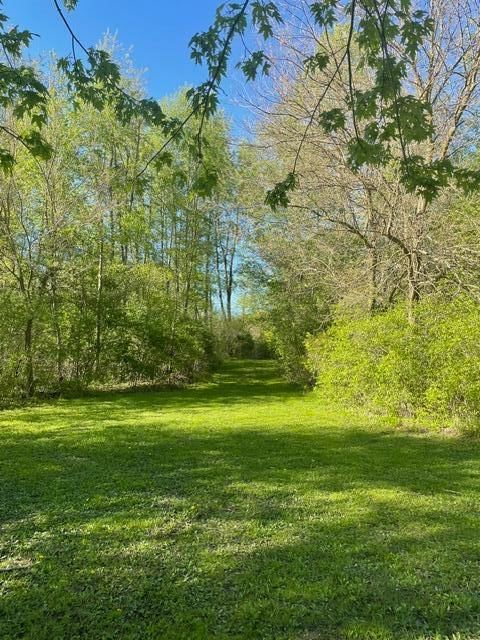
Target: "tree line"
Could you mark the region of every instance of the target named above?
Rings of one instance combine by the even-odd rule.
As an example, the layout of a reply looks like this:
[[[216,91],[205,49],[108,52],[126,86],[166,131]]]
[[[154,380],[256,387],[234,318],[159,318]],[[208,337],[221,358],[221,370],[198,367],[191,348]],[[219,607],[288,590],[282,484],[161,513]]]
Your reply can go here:
[[[1,293],[3,300],[1,381],[4,389],[30,396],[37,390],[110,381],[187,381],[211,367],[220,353],[275,352],[289,378],[316,387],[325,397],[402,419],[423,419],[475,429],[480,411],[478,161],[478,77],[480,69],[480,15],[477,0],[379,3],[375,0],[277,3],[256,1],[221,6],[210,29],[191,38],[192,58],[207,65],[208,78],[201,86],[184,91],[174,99],[152,103],[144,98],[134,72],[122,69],[107,47],[89,50],[71,33],[85,57],[59,60],[41,79],[40,102],[17,110],[18,92],[4,100],[3,157],[11,160],[2,179]],[[238,66],[251,83],[242,97],[256,114],[255,132],[246,142],[233,141],[225,118],[217,112],[220,83],[228,71],[234,37],[244,38],[245,54]],[[269,43],[255,52],[246,41],[249,23]],[[28,137],[37,108],[41,135],[37,154]],[[244,295],[234,294],[239,282]]]
[[[357,90],[368,93],[375,80],[368,68],[355,64],[360,49],[350,46],[354,76],[331,70],[345,53],[349,40],[349,27],[340,24],[326,36],[312,21],[298,22],[308,2],[290,4],[289,27],[278,31],[272,54],[271,82],[249,93],[247,101],[260,115],[256,141],[258,163],[271,164],[263,183],[264,192],[288,166],[296,165],[297,184],[287,207],[258,209],[253,216],[253,236],[260,258],[249,269],[269,303],[265,321],[288,376],[315,385],[325,397],[375,412],[384,412],[398,419],[422,419],[473,428],[480,416],[480,274],[478,196],[475,190],[466,192],[455,180],[445,177],[435,197],[418,188],[413,192],[405,186],[401,168],[403,151],[399,140],[389,161],[353,167],[349,153],[351,141],[377,128],[376,115],[368,110],[363,119],[348,118],[340,128],[332,127],[317,111],[317,96],[327,85],[330,90],[323,107],[346,112],[352,83]],[[397,42],[397,53],[405,64],[405,84],[418,99],[429,98],[431,129],[429,137],[411,146],[411,153],[430,163],[449,161],[461,170],[475,171],[478,166],[478,76],[480,68],[480,17],[478,3],[467,0],[451,3],[441,0],[429,2],[432,36],[423,41],[414,59]],[[325,55],[330,62],[324,69],[306,68],[301,62],[311,55]]]
[[[194,124],[184,128],[182,138],[168,151],[169,157],[144,169],[148,157],[162,145],[166,134],[139,116],[122,123],[111,106],[99,110],[87,103],[73,105],[65,76],[52,65],[44,81],[48,84],[47,119],[41,133],[52,151],[47,159],[38,158],[18,140],[4,132],[1,142],[16,161],[9,172],[0,177],[0,290],[2,314],[0,332],[0,385],[4,396],[32,396],[36,392],[52,392],[112,381],[177,383],[192,380],[208,370],[220,355],[213,331],[220,322],[233,320],[234,282],[241,224],[235,197],[242,179],[240,152],[231,150],[228,122],[220,113],[205,124],[202,163],[192,151],[198,133]],[[171,119],[182,120],[189,109],[184,90],[162,102],[162,108]],[[127,91],[141,99],[139,77],[126,60],[123,81]],[[12,110],[4,115],[11,128],[20,131],[24,123]]]

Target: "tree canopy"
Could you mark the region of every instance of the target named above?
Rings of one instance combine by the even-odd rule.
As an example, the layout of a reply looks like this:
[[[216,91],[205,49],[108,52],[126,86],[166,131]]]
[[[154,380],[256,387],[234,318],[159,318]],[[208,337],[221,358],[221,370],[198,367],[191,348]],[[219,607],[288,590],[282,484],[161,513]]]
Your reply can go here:
[[[330,132],[344,130],[352,122],[355,135],[350,139],[347,150],[350,166],[355,169],[365,166],[383,166],[398,158],[401,179],[408,191],[420,193],[430,201],[451,178],[464,189],[476,188],[479,178],[478,172],[455,165],[449,157],[428,159],[418,152],[417,145],[433,138],[432,103],[434,97],[428,92],[420,95],[409,90],[408,79],[409,69],[428,40],[435,37],[433,19],[426,9],[420,8],[410,0],[324,0],[306,3],[305,20],[310,21],[328,38],[338,25],[344,25],[348,34],[343,50],[332,53],[320,46],[301,61],[302,74],[328,70],[329,82],[317,93],[315,106],[304,128],[304,135],[315,124]],[[197,153],[202,156],[202,133],[205,121],[216,112],[221,84],[228,72],[232,56],[232,44],[237,37],[244,42],[249,28],[266,41],[274,37],[276,28],[284,22],[284,10],[279,2],[263,0],[225,3],[218,8],[213,24],[207,31],[195,34],[191,41],[191,58],[208,69],[206,81],[189,91],[190,111],[183,120],[167,117],[156,100],[136,97],[121,87],[119,67],[105,50],[84,46],[70,25],[64,11],[76,9],[77,0],[53,1],[71,39],[71,54],[57,61],[76,99],[101,109],[110,103],[120,121],[126,122],[136,115],[161,128],[167,139],[146,163],[169,162],[169,154],[164,152],[171,141],[181,135],[185,124],[194,116],[198,117]],[[18,27],[8,28],[8,17],[2,14],[0,22],[0,39],[7,61],[0,69],[3,106],[14,105],[17,115],[28,117],[28,125],[20,130],[4,129],[39,157],[47,157],[52,152],[41,133],[46,117],[45,109],[47,90],[32,67],[20,61],[21,49],[31,41],[33,33]],[[300,140],[295,160],[285,176],[268,192],[267,201],[272,207],[285,206],[298,181],[297,163],[304,145]],[[245,55],[237,63],[247,80],[254,80],[258,74],[268,74],[272,66],[266,47],[252,51],[245,43]],[[339,75],[346,78],[346,100],[342,106],[327,107],[331,86]],[[15,159],[5,146],[0,152],[0,162],[4,169],[10,169]],[[355,73],[361,68],[369,74],[370,82],[366,88],[356,86]],[[467,32],[471,27],[472,14],[458,15],[459,22]]]

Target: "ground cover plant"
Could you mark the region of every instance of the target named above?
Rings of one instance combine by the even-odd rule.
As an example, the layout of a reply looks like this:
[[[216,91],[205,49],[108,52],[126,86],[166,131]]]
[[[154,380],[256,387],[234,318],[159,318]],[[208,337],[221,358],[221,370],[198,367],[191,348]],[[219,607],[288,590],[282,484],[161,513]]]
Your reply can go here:
[[[278,376],[276,363],[265,361],[236,361],[226,364],[210,381],[184,390],[108,395],[62,401],[0,413],[0,637],[6,640],[84,638],[167,639],[366,640],[472,640],[480,637],[480,457],[480,444],[438,435],[395,431],[320,403],[316,395],[286,383]]]

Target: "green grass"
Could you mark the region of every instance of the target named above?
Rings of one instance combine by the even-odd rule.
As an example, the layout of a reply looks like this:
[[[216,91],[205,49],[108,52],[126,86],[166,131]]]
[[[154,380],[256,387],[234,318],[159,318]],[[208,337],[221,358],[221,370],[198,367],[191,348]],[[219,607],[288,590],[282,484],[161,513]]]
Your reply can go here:
[[[188,390],[109,395],[59,402],[0,414],[0,639],[149,639],[381,640],[480,639],[480,445],[466,441],[388,430],[336,412],[279,379],[273,363],[230,363],[209,383]]]

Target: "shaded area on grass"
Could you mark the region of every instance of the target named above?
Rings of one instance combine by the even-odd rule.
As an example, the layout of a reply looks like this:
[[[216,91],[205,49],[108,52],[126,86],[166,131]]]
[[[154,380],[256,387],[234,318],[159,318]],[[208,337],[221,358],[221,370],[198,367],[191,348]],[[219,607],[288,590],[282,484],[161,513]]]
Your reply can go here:
[[[302,393],[301,387],[289,384],[278,377],[277,367],[274,361],[230,361],[224,365],[221,372],[213,375],[211,381],[188,386],[182,389],[154,390],[138,390],[128,389],[115,393],[108,391],[93,391],[79,398],[38,402],[35,406],[20,408],[13,412],[17,420],[45,424],[47,419],[55,421],[60,417],[65,408],[68,416],[76,419],[111,416],[113,411],[116,417],[120,419],[130,412],[137,412],[144,409],[161,411],[172,409],[192,410],[205,407],[223,407],[234,404],[250,404],[254,402],[289,400],[295,392]],[[0,411],[0,425],[2,422],[2,415]],[[10,412],[4,411],[8,418]]]
[[[186,391],[114,396],[70,402],[6,414],[0,422],[1,438],[0,638],[156,638],[377,639],[476,638],[480,636],[480,598],[479,445],[437,437],[389,432],[332,414],[315,399],[282,383],[271,363],[232,363],[212,382]]]

